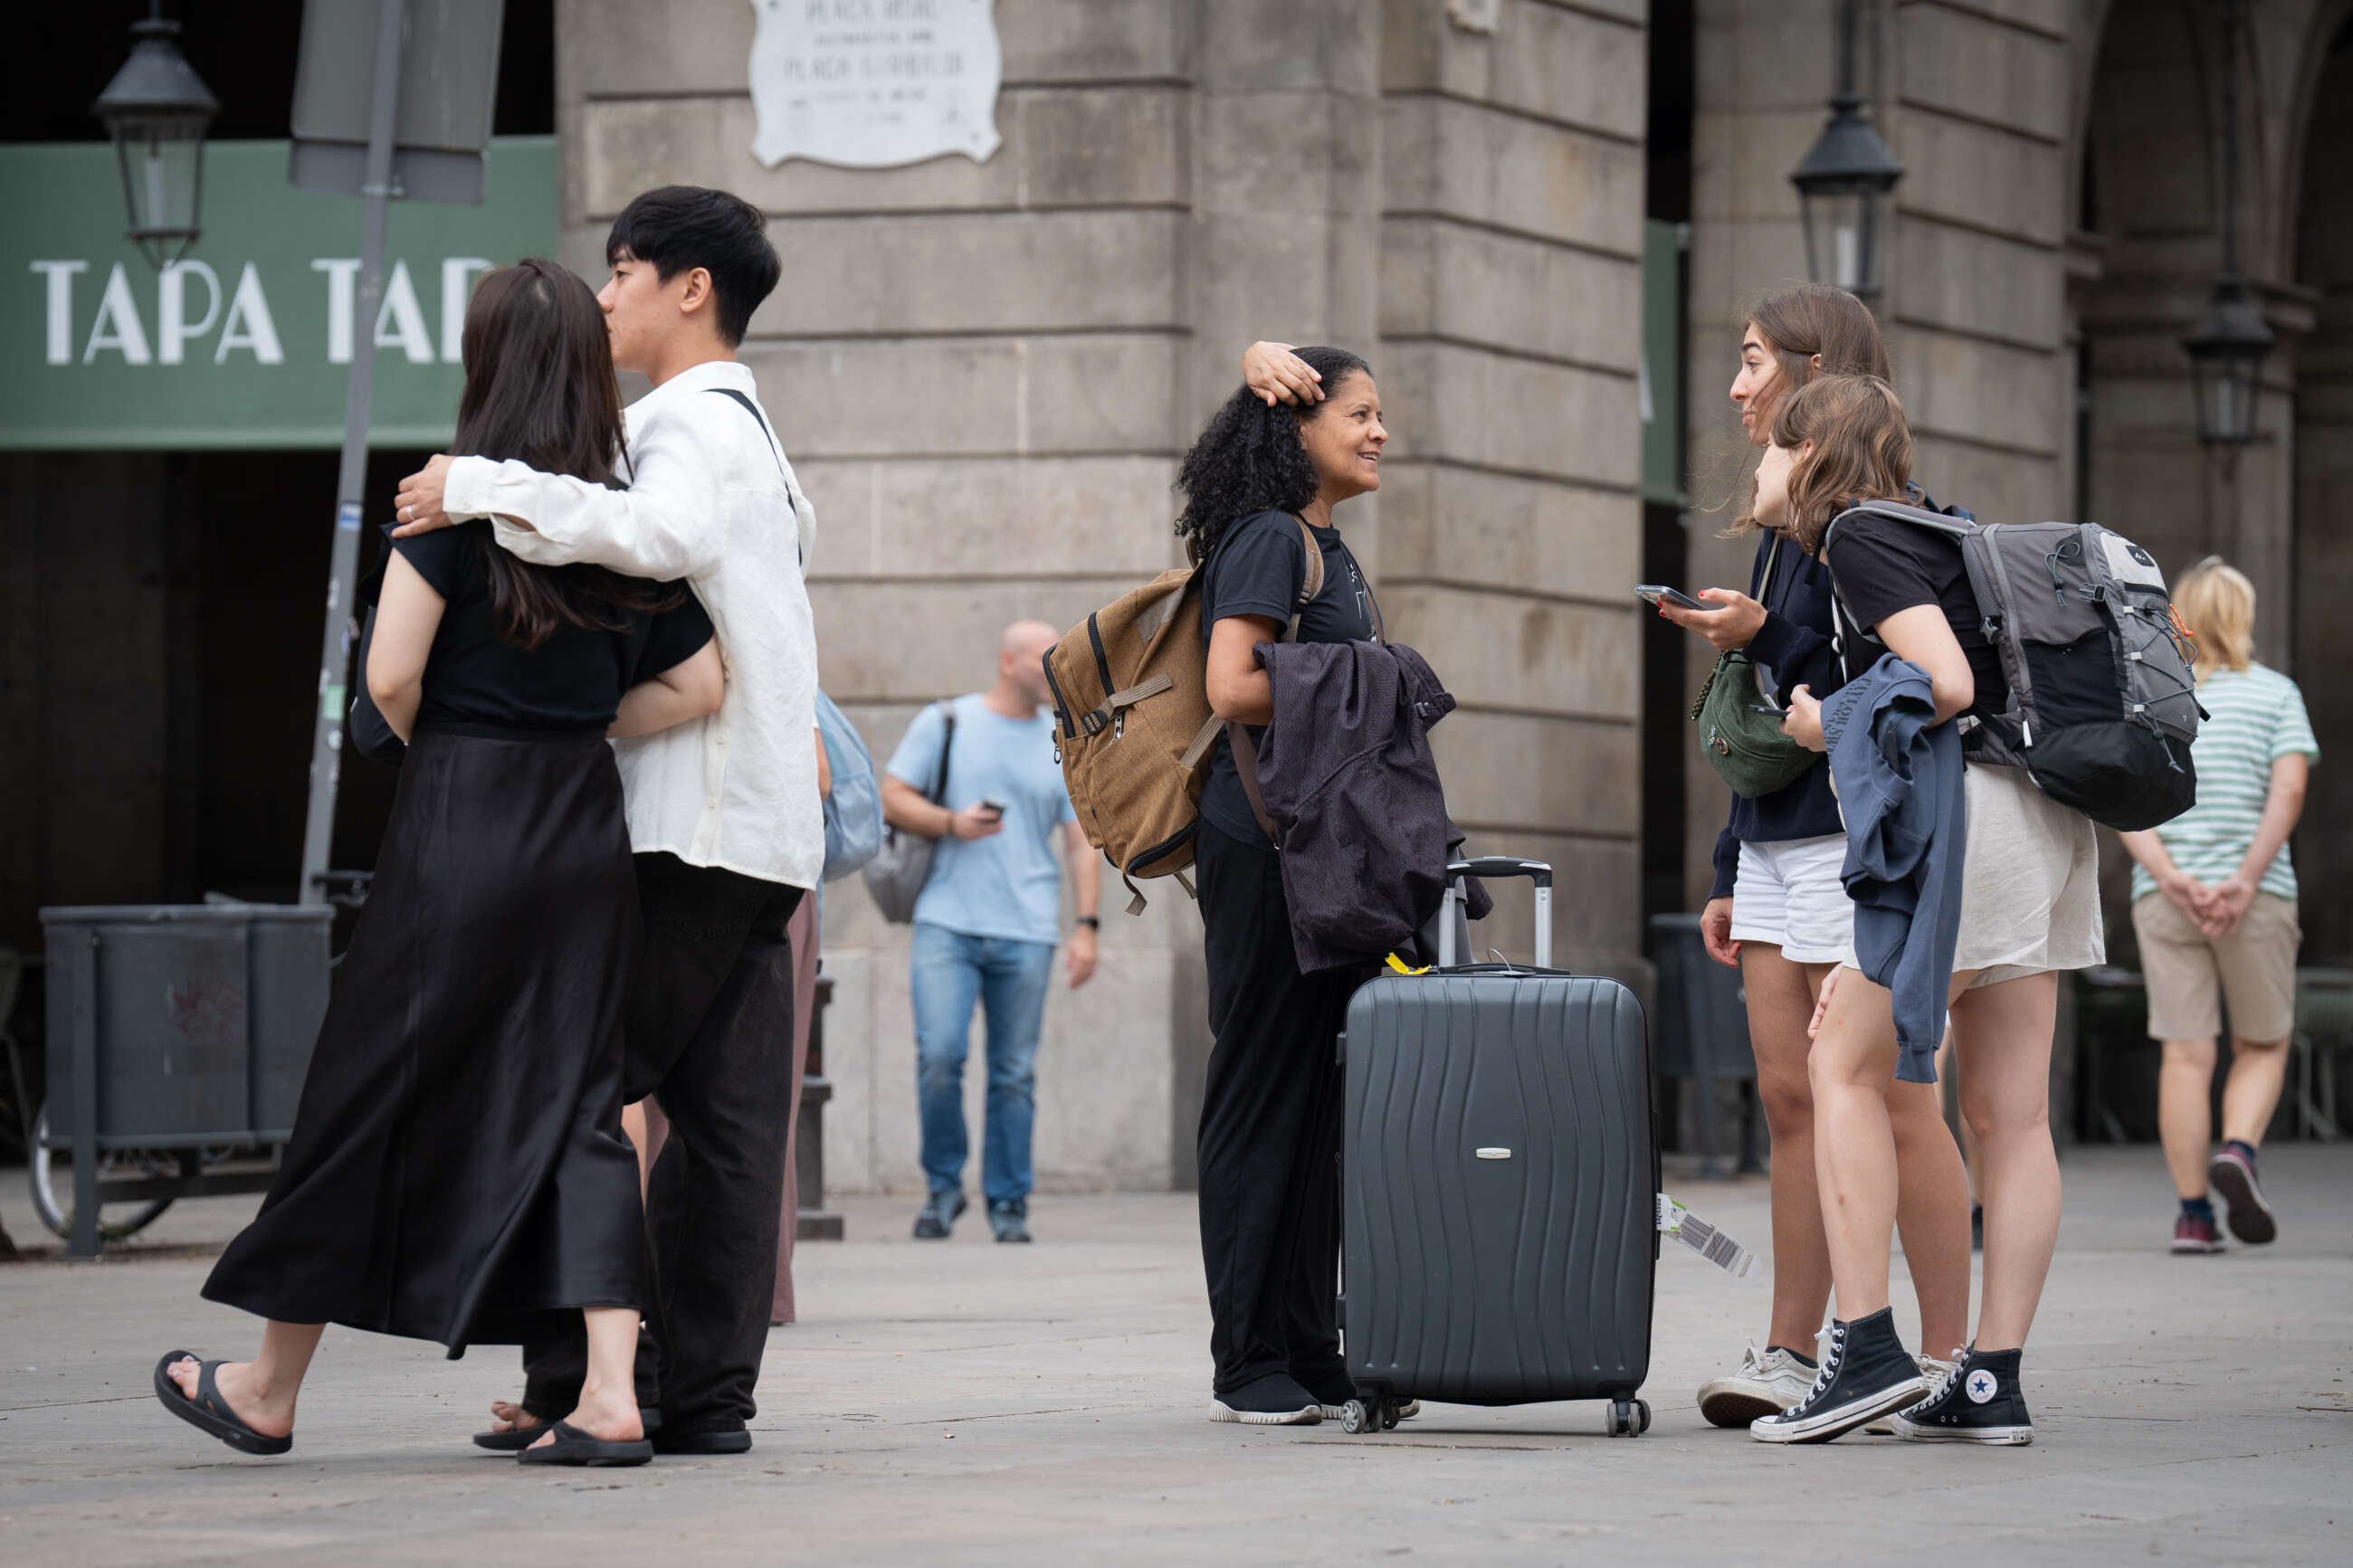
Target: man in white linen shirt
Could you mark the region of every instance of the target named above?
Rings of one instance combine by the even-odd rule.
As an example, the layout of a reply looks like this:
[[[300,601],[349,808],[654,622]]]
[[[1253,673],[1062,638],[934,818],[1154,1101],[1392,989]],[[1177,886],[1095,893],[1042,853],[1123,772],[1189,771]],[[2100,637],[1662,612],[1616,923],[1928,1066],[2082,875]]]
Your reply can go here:
[[[658,1452],[700,1454],[745,1452],[774,1283],[791,1092],[792,964],[785,925],[821,874],[823,833],[814,726],[815,644],[803,570],[815,521],[734,350],[782,270],[758,211],[727,192],[671,185],[637,196],[615,221],[607,244],[610,278],[600,292],[617,369],[645,373],[654,389],[627,410],[626,490],[476,457],[437,457],[397,494],[401,534],[487,515],[502,548],[538,564],[591,563],[640,577],[686,580],[712,617],[727,666],[726,696],[715,715],[617,745],[645,921],[646,951],[626,1005],[627,1100],[657,1094],[672,1129],[649,1180],[648,1215],[655,1281],[646,1305],[659,1355]],[[527,1388],[520,1410],[501,1401],[484,1447],[511,1447],[574,1408],[586,1357],[578,1328],[525,1346]],[[651,1398],[652,1368],[640,1357],[640,1403]]]

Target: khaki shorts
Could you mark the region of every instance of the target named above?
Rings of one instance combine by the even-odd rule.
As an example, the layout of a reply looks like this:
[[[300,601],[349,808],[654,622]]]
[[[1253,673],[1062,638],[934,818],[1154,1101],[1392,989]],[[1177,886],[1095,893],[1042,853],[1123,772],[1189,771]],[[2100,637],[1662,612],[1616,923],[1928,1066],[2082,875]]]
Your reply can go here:
[[[2261,1044],[2286,1039],[2295,1030],[2295,961],[2301,938],[2295,902],[2258,890],[2237,929],[2228,936],[2210,940],[2163,892],[2144,893],[2132,907],[2147,995],[2147,1035],[2158,1041],[2213,1039],[2221,1030],[2220,999],[2227,997],[2234,1036]]]
[[[1968,825],[1964,889],[1953,967],[1956,973],[1975,971],[1971,990],[2048,971],[2083,969],[2105,961],[2098,885],[2097,833],[2091,819],[2047,796],[2021,769],[1970,764],[1965,774]]]

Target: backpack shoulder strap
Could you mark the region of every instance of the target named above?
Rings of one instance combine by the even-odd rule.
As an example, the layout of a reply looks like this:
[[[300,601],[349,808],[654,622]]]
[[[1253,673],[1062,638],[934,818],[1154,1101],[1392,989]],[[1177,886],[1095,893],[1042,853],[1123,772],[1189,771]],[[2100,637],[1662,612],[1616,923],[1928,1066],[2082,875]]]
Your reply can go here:
[[[1957,538],[1966,537],[1977,531],[1978,526],[1971,520],[1953,516],[1929,509],[1884,500],[1869,500],[1855,502],[1833,519],[1832,524],[1847,516],[1861,512],[1926,527]]]
[[[1302,590],[1282,640],[1295,641],[1300,622],[1304,610],[1322,592],[1324,580],[1324,563],[1320,544],[1309,525],[1294,513],[1294,521],[1299,528],[1304,554],[1304,574]]]

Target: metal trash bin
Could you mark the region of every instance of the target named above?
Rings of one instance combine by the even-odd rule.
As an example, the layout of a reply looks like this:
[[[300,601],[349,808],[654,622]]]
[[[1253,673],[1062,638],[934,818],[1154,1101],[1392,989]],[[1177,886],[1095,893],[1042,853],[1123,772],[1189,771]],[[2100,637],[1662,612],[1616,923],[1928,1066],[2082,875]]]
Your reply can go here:
[[[47,1103],[42,1144],[74,1152],[75,1194],[69,1258],[90,1258],[99,1255],[99,1205],[265,1188],[269,1173],[206,1176],[194,1152],[206,1146],[281,1144],[287,1141],[328,995],[331,907],[216,903],[188,906],[52,907],[39,910],[46,936]],[[100,1157],[111,1150],[192,1151],[173,1173],[98,1179]]]

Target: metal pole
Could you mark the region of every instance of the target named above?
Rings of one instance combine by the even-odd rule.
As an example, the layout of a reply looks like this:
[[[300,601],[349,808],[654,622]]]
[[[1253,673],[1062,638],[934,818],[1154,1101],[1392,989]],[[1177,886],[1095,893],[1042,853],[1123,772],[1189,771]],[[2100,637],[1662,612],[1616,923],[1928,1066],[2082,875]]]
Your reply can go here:
[[[363,195],[363,235],[330,577],[322,644],[313,746],[298,903],[326,902],[325,875],[331,852],[353,628],[360,533],[372,404],[375,328],[380,303],[388,200],[393,196],[393,164],[406,0],[378,0],[378,28],[371,106],[371,128]]]
[[[97,971],[101,951],[99,931],[90,931],[71,972],[71,1143],[74,1159],[74,1217],[66,1258],[70,1261],[97,1261],[101,1255],[98,1169],[101,1159],[98,1142]]]

